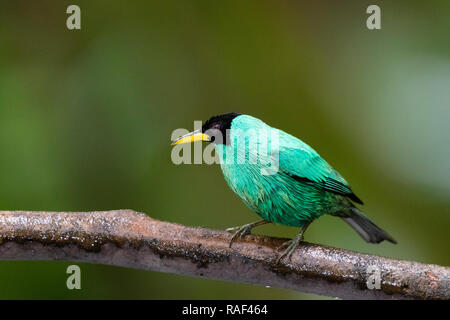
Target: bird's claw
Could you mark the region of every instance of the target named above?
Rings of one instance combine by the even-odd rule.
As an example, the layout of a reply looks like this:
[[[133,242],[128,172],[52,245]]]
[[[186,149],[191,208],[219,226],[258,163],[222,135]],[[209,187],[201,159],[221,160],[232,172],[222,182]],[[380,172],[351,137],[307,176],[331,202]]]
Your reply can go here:
[[[289,260],[290,259],[292,254],[298,246],[303,240],[303,235],[300,235],[300,238],[299,236],[291,240],[289,240],[281,244],[277,249],[277,251],[281,250],[282,248],[287,247],[278,257],[275,264],[279,264],[281,260],[282,259],[287,256]]]
[[[251,234],[251,229],[252,229],[250,225],[243,225],[245,226],[228,228],[225,230],[228,232],[234,233],[230,241],[229,246],[231,249],[232,244],[236,239],[241,238],[247,235]]]
[[[241,227],[242,226],[237,226],[239,227],[232,227],[225,229],[226,232],[233,233],[237,232]]]
[[[287,241],[283,242],[279,247],[278,246],[276,250],[279,251],[284,248],[287,247],[292,244],[293,240],[292,239]]]

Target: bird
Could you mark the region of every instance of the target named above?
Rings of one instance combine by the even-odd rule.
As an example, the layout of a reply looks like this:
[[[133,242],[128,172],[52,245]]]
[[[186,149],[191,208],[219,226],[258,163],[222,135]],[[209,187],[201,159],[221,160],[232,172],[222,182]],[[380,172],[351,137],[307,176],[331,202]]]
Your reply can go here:
[[[173,140],[172,145],[204,141],[214,144],[215,151],[219,158],[222,171],[226,182],[232,191],[238,195],[245,204],[262,219],[242,226],[225,229],[226,231],[234,233],[229,243],[230,247],[234,241],[251,233],[253,228],[269,223],[297,227],[301,230],[295,238],[282,244],[279,249],[287,248],[278,256],[278,262],[286,256],[290,257],[295,250],[304,240],[305,231],[312,222],[321,216],[328,214],[342,219],[360,235],[366,242],[376,244],[385,240],[395,244],[396,240],[370,220],[356,205],[363,205],[362,201],[352,190],[348,182],[309,145],[292,135],[270,126],[261,120],[252,116],[235,112],[213,116],[203,123],[201,128]]]

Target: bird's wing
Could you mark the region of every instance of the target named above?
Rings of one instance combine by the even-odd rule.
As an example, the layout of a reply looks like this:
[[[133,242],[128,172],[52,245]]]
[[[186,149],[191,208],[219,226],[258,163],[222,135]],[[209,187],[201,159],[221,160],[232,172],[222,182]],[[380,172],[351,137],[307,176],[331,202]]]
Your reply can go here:
[[[362,204],[363,202],[354,194],[347,181],[335,170],[312,148],[300,140],[280,130],[279,137],[278,156],[279,170],[298,181],[311,184],[319,188],[347,197],[353,201]]]

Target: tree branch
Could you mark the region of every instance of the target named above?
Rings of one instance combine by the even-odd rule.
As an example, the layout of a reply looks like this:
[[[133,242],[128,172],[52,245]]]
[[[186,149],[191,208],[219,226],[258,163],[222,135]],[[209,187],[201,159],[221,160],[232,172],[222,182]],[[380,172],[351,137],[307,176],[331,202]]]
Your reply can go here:
[[[274,263],[279,253],[276,249],[285,239],[250,235],[236,242],[229,248],[230,234],[225,232],[159,221],[129,209],[103,212],[42,212],[0,211],[0,260],[64,260],[103,264],[172,273],[291,289],[299,291],[343,298],[396,299],[450,299],[450,268],[392,259],[349,251],[326,246],[304,243],[292,255],[291,260],[285,258],[278,264]],[[371,265],[381,271],[381,288],[369,290],[366,283],[371,273]]]

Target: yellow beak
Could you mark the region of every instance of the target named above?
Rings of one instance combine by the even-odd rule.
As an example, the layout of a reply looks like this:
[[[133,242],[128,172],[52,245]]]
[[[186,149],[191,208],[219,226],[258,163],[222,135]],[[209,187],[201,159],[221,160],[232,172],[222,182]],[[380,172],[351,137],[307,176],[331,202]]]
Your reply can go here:
[[[171,145],[173,146],[174,145],[186,143],[191,143],[197,141],[210,141],[210,137],[199,130],[197,130],[190,133],[184,135],[173,141]]]

